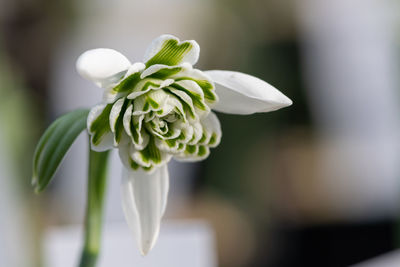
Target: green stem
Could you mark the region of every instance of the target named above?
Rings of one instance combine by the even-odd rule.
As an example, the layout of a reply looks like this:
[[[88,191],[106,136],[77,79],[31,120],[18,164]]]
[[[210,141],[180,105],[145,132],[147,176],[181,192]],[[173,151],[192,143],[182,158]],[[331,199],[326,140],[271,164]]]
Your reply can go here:
[[[109,153],[108,151],[104,152],[95,152],[89,148],[89,168],[88,175],[87,198],[87,202],[85,224],[85,239],[79,267],[95,267],[100,249],[102,225],[102,221],[103,207],[106,183],[107,169],[107,161]]]

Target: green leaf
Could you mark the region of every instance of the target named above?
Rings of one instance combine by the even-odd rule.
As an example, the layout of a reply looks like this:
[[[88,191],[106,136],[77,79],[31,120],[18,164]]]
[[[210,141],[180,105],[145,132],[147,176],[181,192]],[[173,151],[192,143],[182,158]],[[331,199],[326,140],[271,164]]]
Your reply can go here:
[[[36,192],[40,192],[44,190],[54,175],[66,153],[74,141],[83,130],[86,129],[86,122],[89,110],[85,109],[80,109],[68,113],[60,117],[51,124],[40,139],[35,151],[33,159],[33,173],[32,182]]]

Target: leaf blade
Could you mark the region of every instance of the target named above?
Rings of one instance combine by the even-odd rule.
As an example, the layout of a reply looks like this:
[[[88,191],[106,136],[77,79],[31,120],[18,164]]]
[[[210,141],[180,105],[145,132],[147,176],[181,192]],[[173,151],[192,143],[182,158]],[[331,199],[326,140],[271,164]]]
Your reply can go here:
[[[74,141],[85,128],[86,130],[86,122],[89,110],[85,109],[79,109],[68,113],[60,117],[50,125],[40,139],[34,153],[33,162],[33,169],[32,184],[35,188],[36,193],[44,190],[53,177],[65,155]]]

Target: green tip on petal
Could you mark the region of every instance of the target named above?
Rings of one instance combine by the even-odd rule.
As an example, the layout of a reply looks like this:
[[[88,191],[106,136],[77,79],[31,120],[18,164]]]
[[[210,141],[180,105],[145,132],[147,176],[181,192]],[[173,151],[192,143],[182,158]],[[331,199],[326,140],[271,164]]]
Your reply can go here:
[[[200,48],[196,41],[192,40],[184,41],[180,42],[179,39],[171,35],[162,35],[154,40],[147,50],[145,54],[144,60],[147,68],[148,67],[155,64],[162,64],[170,66],[176,65],[187,62],[193,65],[197,62],[199,56]]]

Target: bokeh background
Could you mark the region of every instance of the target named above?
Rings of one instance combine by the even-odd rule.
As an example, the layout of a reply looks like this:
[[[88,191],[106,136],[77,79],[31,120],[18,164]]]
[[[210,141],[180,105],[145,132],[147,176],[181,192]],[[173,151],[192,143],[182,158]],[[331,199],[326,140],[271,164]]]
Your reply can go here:
[[[37,197],[30,186],[31,162],[34,146],[44,129],[58,116],[75,108],[92,106],[101,99],[101,90],[79,77],[75,70],[75,60],[84,50],[100,47],[114,48],[126,55],[132,62],[140,61],[147,45],[160,34],[169,33],[184,39],[196,39],[202,49],[198,68],[235,70],[251,74],[271,83],[294,101],[293,106],[273,113],[239,116],[218,114],[223,128],[222,142],[204,162],[193,164],[171,163],[171,193],[166,217],[170,219],[201,218],[210,222],[216,232],[219,267],[275,266],[336,267],[351,265],[400,247],[399,225],[400,207],[400,74],[399,1],[386,0],[143,0],[88,0],[84,1],[36,0],[0,0],[0,267],[41,266],[41,238],[48,227],[82,223],[85,203],[86,137],[82,135],[72,148],[53,182],[43,195]],[[119,170],[116,166],[112,171],[107,207],[107,221],[123,221],[119,200]]]

